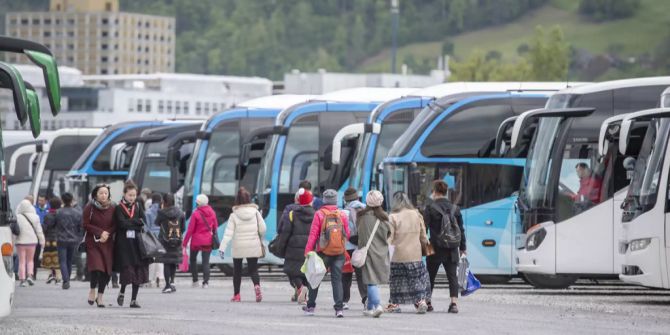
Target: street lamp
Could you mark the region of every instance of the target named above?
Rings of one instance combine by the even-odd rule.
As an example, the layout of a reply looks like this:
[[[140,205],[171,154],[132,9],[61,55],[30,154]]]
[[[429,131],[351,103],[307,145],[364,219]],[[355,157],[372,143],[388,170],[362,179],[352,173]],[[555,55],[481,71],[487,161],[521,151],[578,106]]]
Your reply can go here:
[[[397,42],[397,33],[399,21],[399,0],[390,0],[391,8],[392,30],[392,34],[391,67],[391,72],[396,74],[396,64]]]

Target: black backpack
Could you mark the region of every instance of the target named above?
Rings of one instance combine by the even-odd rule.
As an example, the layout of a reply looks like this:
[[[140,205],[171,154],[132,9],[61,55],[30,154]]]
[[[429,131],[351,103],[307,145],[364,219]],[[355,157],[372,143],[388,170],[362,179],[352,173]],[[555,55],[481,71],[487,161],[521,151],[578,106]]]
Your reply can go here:
[[[181,231],[180,226],[180,222],[179,217],[175,219],[169,219],[167,222],[167,232],[164,231],[164,240],[166,241],[167,245],[173,248],[179,247],[181,245],[182,239]]]
[[[442,217],[440,232],[435,238],[435,242],[438,247],[451,249],[460,247],[462,233],[457,221],[453,214],[455,210],[455,206],[452,203],[449,213],[445,213],[440,207],[433,203],[430,207],[440,213]]]

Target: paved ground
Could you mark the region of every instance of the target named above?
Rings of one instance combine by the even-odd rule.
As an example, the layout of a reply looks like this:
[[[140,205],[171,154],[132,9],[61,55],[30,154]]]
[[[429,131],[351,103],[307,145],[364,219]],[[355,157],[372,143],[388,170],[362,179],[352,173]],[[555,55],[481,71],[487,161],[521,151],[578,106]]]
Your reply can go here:
[[[230,278],[214,277],[209,289],[191,288],[188,277],[180,276],[178,280],[178,292],[174,294],[161,294],[159,289],[141,289],[139,300],[144,308],[137,310],[112,306],[101,310],[86,304],[87,283],[75,282],[69,292],[40,281],[35,287],[17,288],[15,308],[12,316],[0,322],[0,334],[242,334],[246,335],[257,334],[426,334],[596,334],[645,333],[670,334],[670,292],[630,287],[611,282],[607,285],[593,285],[587,282],[568,290],[555,291],[535,290],[522,284],[488,286],[469,297],[462,298],[460,305],[461,313],[456,315],[446,313],[448,292],[444,287],[436,290],[434,301],[436,312],[425,315],[412,314],[412,306],[405,306],[407,313],[383,315],[380,319],[369,319],[361,316],[362,306],[354,303],[343,319],[335,319],[333,314],[330,284],[323,286],[318,301],[317,316],[305,318],[297,305],[288,301],[290,287],[276,276],[266,277],[263,283],[265,298],[261,304],[253,302],[253,290],[248,278],[243,282],[242,303],[234,304],[228,301],[232,294],[232,282]],[[109,304],[115,300],[117,290],[110,289],[105,301]],[[388,297],[388,288],[383,288],[382,296]]]

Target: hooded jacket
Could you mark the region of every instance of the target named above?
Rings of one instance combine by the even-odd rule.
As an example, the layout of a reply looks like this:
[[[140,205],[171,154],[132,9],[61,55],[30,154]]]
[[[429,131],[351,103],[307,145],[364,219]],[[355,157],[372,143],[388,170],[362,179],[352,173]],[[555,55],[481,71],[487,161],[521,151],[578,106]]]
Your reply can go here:
[[[288,276],[298,276],[302,275],[301,268],[305,260],[304,250],[308,240],[312,221],[314,217],[315,211],[312,206],[299,206],[287,214],[288,225],[287,223],[280,234],[280,238],[286,247],[283,270]]]
[[[342,223],[344,227],[346,240],[350,239],[350,233],[348,220],[347,213],[333,205],[324,205],[315,213],[310,230],[310,234],[305,250],[304,255],[312,251],[320,252],[321,248],[318,244],[319,239],[321,235],[321,231],[325,218],[325,214],[324,210],[331,211],[339,211]]]
[[[191,216],[187,231],[183,241],[182,246],[185,247],[190,243],[190,250],[211,250],[212,238],[212,231],[218,229],[218,223],[216,215],[213,209],[208,205],[197,207]]]
[[[173,207],[165,208],[158,211],[155,223],[159,228],[158,238],[166,249],[166,254],[155,258],[156,262],[170,264],[179,264],[182,260],[182,249],[181,244],[175,247],[169,244],[167,240],[167,236],[169,233],[169,221],[174,221],[179,222],[179,232],[183,238],[185,229],[184,214],[178,207],[174,206]]]
[[[264,245],[262,244],[266,231],[266,225],[261,214],[258,210],[258,206],[254,204],[246,204],[233,207],[233,211],[229,218],[223,239],[219,249],[221,251],[225,251],[229,243],[232,241],[232,258],[258,258],[262,256]]]
[[[15,234],[14,244],[25,244],[23,245],[38,244],[45,245],[45,239],[40,221],[40,218],[37,214],[34,206],[27,200],[22,200],[17,208],[17,221],[20,228],[20,233],[17,237]]]

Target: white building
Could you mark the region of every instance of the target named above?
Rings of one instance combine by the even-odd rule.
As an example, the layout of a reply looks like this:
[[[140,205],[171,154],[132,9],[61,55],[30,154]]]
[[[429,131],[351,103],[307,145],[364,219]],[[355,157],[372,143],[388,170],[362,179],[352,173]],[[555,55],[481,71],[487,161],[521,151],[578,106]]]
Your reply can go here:
[[[61,75],[62,107],[61,113],[55,118],[51,116],[45,94],[44,85],[40,70],[35,66],[18,65],[19,70],[27,81],[41,91],[42,126],[43,130],[54,130],[66,127],[100,127],[120,122],[136,120],[155,120],[171,118],[196,118],[205,119],[213,114],[247,100],[272,94],[272,82],[265,78],[162,73],[131,75],[103,75],[83,76],[77,70],[68,68],[59,68]],[[13,118],[3,117],[3,129],[27,129],[19,126],[18,121],[5,122]],[[4,95],[1,104],[7,106],[4,111],[14,112],[9,95]]]
[[[339,90],[355,87],[425,87],[443,83],[446,79],[446,75],[444,71],[440,70],[433,70],[430,75],[421,75],[407,74],[405,66],[402,74],[380,73],[361,74],[345,73],[332,73],[322,70],[315,73],[302,73],[298,70],[294,70],[290,73],[284,74],[284,88],[283,93],[288,94],[323,94]]]

